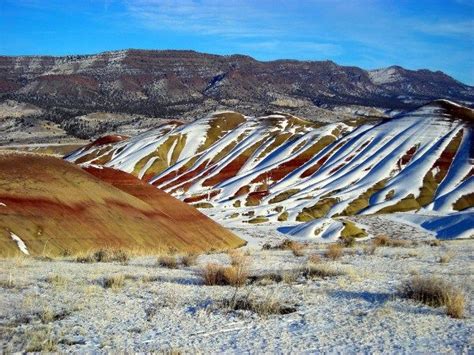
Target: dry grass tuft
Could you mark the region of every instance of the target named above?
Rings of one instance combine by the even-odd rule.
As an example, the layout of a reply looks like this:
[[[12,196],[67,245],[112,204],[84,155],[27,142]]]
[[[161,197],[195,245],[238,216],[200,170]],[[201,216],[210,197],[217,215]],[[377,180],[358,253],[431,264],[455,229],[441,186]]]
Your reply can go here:
[[[242,264],[231,266],[225,266],[217,264],[211,263],[205,266],[202,270],[201,274],[204,284],[210,286],[218,285],[221,286],[228,285],[236,287],[241,287],[247,282],[249,274],[248,273],[248,269],[246,264]]]
[[[117,274],[115,275],[109,276],[104,278],[103,281],[103,287],[106,288],[110,288],[115,290],[119,289],[123,287],[125,282],[125,276],[122,274]]]
[[[356,238],[352,236],[348,236],[340,239],[340,243],[341,243],[343,247],[349,248],[353,248],[356,244]]]
[[[102,262],[114,262],[127,263],[130,259],[130,253],[124,249],[104,248],[94,251],[93,251],[84,255],[79,255],[76,259],[77,262],[87,263]]]
[[[11,272],[10,271],[8,278],[9,279],[1,280],[0,281],[0,287],[6,289],[12,289],[16,287],[17,285],[15,281]]]
[[[52,337],[51,330],[47,328],[42,328],[29,331],[25,334],[25,338],[29,339],[25,351],[28,352],[44,352],[48,353],[52,352],[57,351],[57,341]]]
[[[163,256],[159,256],[157,260],[157,264],[162,267],[165,267],[170,269],[174,269],[178,268],[178,261],[176,256],[174,255],[161,255]]]
[[[305,248],[305,245],[302,243],[288,239],[284,239],[280,244],[272,246],[271,244],[267,243],[263,245],[262,249],[265,250],[289,250],[293,251],[294,254],[295,252],[294,253],[295,250],[297,254]]]
[[[303,276],[307,278],[312,278],[316,277],[323,278],[335,277],[345,275],[345,272],[332,266],[327,263],[321,263],[317,264],[309,263],[302,269]]]
[[[198,256],[197,254],[189,253],[182,257],[181,262],[185,267],[188,267],[196,265]]]
[[[405,240],[397,239],[393,239],[386,235],[381,235],[376,237],[375,237],[372,242],[373,245],[377,247],[384,247],[382,246],[391,247],[408,247],[412,244],[409,241]]]
[[[442,242],[440,240],[436,239],[432,240],[431,240],[427,242],[428,245],[432,247],[438,247],[442,245]]]
[[[300,257],[305,255],[304,251],[305,245],[301,243],[295,242],[293,244],[292,242],[290,249],[295,257]]]
[[[464,314],[466,299],[463,291],[455,286],[439,278],[433,277],[426,277],[414,276],[403,284],[400,291],[402,296],[428,305],[434,307],[446,306],[446,314],[454,318],[463,318]]]
[[[249,262],[249,258],[247,254],[246,256],[241,250],[237,250],[233,249],[228,251],[228,255],[230,259],[230,262],[232,266],[236,266],[246,264]]]
[[[60,275],[56,274],[57,275],[52,275],[47,277],[46,281],[55,287],[65,287],[68,283],[68,279]]]
[[[263,317],[275,314],[279,314],[282,315],[292,313],[296,311],[296,307],[285,304],[273,293],[269,293],[264,297],[258,297],[249,293],[243,296],[237,296],[236,294],[230,299],[223,302],[224,307],[230,310],[247,310],[255,313]]]
[[[454,256],[454,253],[450,251],[447,252],[440,256],[439,261],[439,263],[445,264],[450,262]]]
[[[375,255],[375,253],[377,249],[377,245],[373,244],[372,244],[364,247],[364,253],[367,255]]]
[[[301,273],[300,268],[295,270],[286,270],[279,272],[271,272],[257,275],[249,277],[250,282],[261,286],[266,286],[274,283],[278,283],[283,282],[289,284],[296,282]]]
[[[322,259],[320,255],[315,253],[308,256],[308,262],[313,264],[317,264],[322,262]]]
[[[325,257],[334,260],[336,260],[342,257],[343,253],[343,248],[341,245],[337,243],[329,244],[324,254]]]
[[[378,247],[384,246],[388,246],[390,242],[390,237],[386,235],[380,235],[376,237],[375,237],[372,242],[373,244],[374,245]]]

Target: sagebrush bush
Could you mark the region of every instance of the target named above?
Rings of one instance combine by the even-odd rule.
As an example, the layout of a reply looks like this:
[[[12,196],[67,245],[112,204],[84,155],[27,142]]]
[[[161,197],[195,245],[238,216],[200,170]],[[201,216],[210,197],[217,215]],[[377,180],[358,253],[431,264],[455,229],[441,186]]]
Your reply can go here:
[[[464,292],[454,285],[436,277],[423,277],[416,275],[405,282],[401,287],[400,291],[402,296],[428,305],[434,307],[446,306],[446,313],[453,318],[462,318],[464,315],[465,304],[466,302]]]

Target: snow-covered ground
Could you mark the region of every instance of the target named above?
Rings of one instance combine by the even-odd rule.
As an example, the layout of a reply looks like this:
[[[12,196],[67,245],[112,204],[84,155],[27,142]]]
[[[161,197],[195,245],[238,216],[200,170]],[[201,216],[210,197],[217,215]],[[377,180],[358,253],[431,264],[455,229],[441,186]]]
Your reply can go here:
[[[114,263],[81,264],[70,260],[43,261],[26,257],[0,261],[1,278],[0,319],[2,352],[19,351],[39,347],[66,352],[155,351],[193,353],[234,353],[253,352],[301,353],[330,352],[440,353],[449,352],[469,354],[473,351],[473,272],[472,257],[474,249],[472,240],[443,241],[440,246],[431,246],[423,240],[433,238],[415,227],[374,216],[365,216],[359,222],[383,234],[417,240],[417,245],[408,247],[378,247],[373,255],[365,251],[367,241],[345,251],[345,255],[337,261],[323,261],[346,274],[332,278],[308,280],[301,277],[290,283],[249,284],[238,290],[238,295],[250,294],[262,299],[272,296],[283,303],[296,308],[295,312],[284,315],[261,316],[250,311],[229,311],[221,302],[232,297],[236,289],[228,286],[203,286],[199,272],[208,261],[226,264],[230,261],[226,254],[200,255],[197,265],[172,270],[157,266],[155,257],[137,257],[125,265]],[[467,297],[467,318],[454,319],[447,316],[442,308],[433,308],[400,298],[396,288],[414,273],[437,276],[464,287]],[[262,250],[259,244],[284,237],[269,226],[243,226],[232,229],[251,242],[247,245],[252,275],[298,269],[306,263],[309,255],[324,253],[325,245],[311,244],[304,251],[305,255],[298,257],[286,250]],[[125,275],[125,286],[116,290],[101,287],[102,278],[117,274]],[[453,258],[447,263],[439,263],[439,257],[448,254]]]

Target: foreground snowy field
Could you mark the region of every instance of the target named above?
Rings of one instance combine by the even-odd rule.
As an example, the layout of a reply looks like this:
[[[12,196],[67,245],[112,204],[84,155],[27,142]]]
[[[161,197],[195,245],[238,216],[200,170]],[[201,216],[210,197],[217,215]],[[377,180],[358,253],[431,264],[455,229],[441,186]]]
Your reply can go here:
[[[442,242],[438,245],[420,240],[415,245],[372,247],[370,241],[343,250],[343,256],[336,260],[325,258],[326,246],[313,244],[304,248],[298,257],[290,250],[263,250],[251,242],[245,254],[250,270],[250,279],[244,287],[218,286],[204,286],[201,273],[207,262],[229,264],[229,254],[212,254],[199,256],[195,265],[171,269],[158,265],[156,257],[133,258],[126,263],[79,263],[72,258],[52,261],[23,258],[1,260],[0,319],[2,352],[19,351],[83,351],[106,352],[125,350],[173,353],[216,352],[372,352],[444,352],[467,353],[473,351],[473,272],[472,257],[474,249],[472,240]],[[415,274],[440,277],[464,289],[467,301],[465,315],[461,320],[448,317],[443,307],[435,308],[404,299],[398,294],[400,285]],[[242,297],[280,305],[286,314],[278,314],[230,309],[229,302]],[[307,278],[296,271],[308,263],[308,257],[339,275]],[[115,275],[120,282],[106,288],[106,280]],[[256,276],[279,274],[283,280],[276,278]],[[255,229],[249,239],[258,240]],[[242,235],[247,232],[242,229],[235,232]]]

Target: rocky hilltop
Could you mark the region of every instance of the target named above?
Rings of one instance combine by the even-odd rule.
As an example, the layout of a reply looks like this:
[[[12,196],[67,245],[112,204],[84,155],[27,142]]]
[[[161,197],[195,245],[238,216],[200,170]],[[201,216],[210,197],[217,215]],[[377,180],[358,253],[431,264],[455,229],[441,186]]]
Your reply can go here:
[[[450,99],[470,105],[474,102],[474,88],[459,82],[439,71],[420,70],[414,71],[395,66],[383,69],[368,71],[356,67],[342,66],[330,61],[308,61],[282,60],[263,62],[244,55],[221,56],[188,51],[123,50],[90,55],[56,57],[46,56],[0,56],[0,101],[7,99],[30,103],[47,110],[56,119],[99,111],[120,112],[158,117],[168,117],[195,118],[219,109],[231,109],[250,115],[260,115],[267,111],[284,111],[314,120],[324,120],[322,108],[355,107],[360,111],[360,107],[377,107],[386,110],[407,110],[432,100],[441,98]]]

